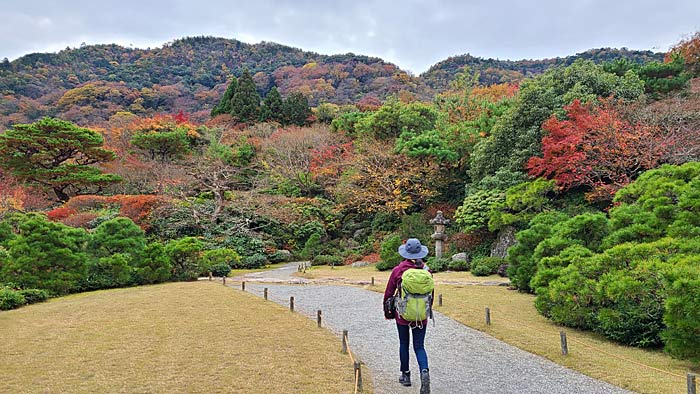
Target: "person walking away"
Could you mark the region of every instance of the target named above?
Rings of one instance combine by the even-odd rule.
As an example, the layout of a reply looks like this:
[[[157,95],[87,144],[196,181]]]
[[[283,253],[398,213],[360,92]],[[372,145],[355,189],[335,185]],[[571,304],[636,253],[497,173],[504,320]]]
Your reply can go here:
[[[405,386],[411,386],[409,363],[409,350],[410,338],[412,337],[413,347],[420,371],[421,388],[420,394],[430,394],[430,383],[428,361],[424,343],[427,327],[427,319],[431,314],[433,286],[432,275],[427,265],[422,260],[428,253],[428,248],[420,243],[417,238],[411,238],[398,248],[398,254],[405,259],[393,269],[387,284],[384,295],[384,304],[394,296],[393,315],[396,322],[400,344],[399,348],[401,376],[398,381]],[[411,294],[406,291],[410,284],[413,291],[428,294]],[[414,282],[414,278],[418,278],[418,286]],[[388,318],[393,314],[389,313],[384,316]]]

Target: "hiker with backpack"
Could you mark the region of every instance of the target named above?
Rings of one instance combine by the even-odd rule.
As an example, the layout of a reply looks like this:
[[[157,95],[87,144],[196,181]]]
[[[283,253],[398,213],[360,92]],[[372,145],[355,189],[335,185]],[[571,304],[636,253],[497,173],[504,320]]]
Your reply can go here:
[[[430,381],[427,354],[424,347],[424,341],[427,328],[427,319],[432,316],[432,307],[434,283],[429,269],[422,259],[428,255],[428,248],[420,243],[417,238],[411,238],[398,248],[398,253],[405,259],[393,269],[387,284],[384,295],[385,318],[396,320],[400,344],[399,351],[401,376],[398,381],[405,386],[411,386],[409,362],[409,351],[410,337],[413,337],[413,347],[420,370],[421,394],[430,394]]]

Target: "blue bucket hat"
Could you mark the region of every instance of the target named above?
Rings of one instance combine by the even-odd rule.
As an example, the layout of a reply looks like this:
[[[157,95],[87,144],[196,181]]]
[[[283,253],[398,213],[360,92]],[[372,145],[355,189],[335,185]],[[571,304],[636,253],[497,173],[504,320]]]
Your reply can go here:
[[[398,249],[398,253],[403,257],[407,259],[420,259],[425,257],[428,253],[428,248],[420,243],[419,239],[413,238],[409,238],[404,245],[400,245]]]

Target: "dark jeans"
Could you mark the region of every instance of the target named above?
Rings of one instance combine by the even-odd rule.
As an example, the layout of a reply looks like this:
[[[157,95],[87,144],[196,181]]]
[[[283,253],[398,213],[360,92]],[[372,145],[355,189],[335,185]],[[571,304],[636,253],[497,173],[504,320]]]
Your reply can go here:
[[[427,326],[412,328],[407,325],[397,324],[400,346],[400,363],[401,371],[409,371],[409,348],[410,336],[409,332],[412,332],[413,340],[413,347],[418,363],[420,370],[428,369],[428,363],[427,354],[424,347],[424,342]]]

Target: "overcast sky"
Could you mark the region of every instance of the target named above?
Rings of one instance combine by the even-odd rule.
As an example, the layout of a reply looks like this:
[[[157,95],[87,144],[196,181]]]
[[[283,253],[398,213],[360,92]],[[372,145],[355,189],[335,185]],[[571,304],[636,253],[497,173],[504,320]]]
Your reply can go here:
[[[207,35],[237,39],[249,43],[271,41],[325,54],[354,53],[381,57],[417,74],[427,70],[433,64],[450,56],[469,53],[475,56],[514,60],[566,56],[592,48],[619,47],[665,51],[674,43],[700,29],[700,0],[671,0],[661,1],[639,0],[523,0],[445,0],[439,1],[418,0],[404,1],[358,0],[322,1],[300,0],[199,0],[195,1],[133,0],[108,1],[92,0],[1,0],[0,8],[0,58],[6,57],[12,60],[27,53],[56,51],[82,44],[114,43],[141,48],[154,47],[180,37]]]

